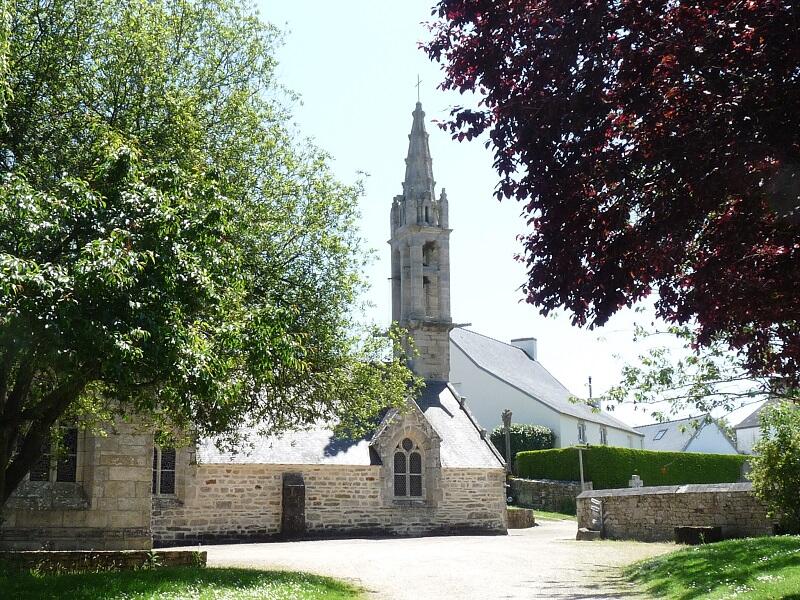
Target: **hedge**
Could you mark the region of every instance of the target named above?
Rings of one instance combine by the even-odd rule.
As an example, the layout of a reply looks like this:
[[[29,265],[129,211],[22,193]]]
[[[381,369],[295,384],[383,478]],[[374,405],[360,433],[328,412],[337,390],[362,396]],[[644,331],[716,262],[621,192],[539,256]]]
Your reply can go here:
[[[742,464],[747,460],[747,456],[737,455],[653,451],[603,446],[591,446],[583,450],[584,480],[593,482],[593,489],[603,489],[627,487],[632,474],[638,474],[646,486],[738,482],[741,478]],[[578,448],[571,448],[523,452],[516,456],[516,472],[519,477],[537,479],[547,479],[576,481],[580,480]]]
[[[545,426],[539,425],[513,423],[509,426],[511,454],[514,458],[519,452],[528,451],[549,449],[553,448],[555,440],[555,434],[551,429]],[[493,429],[490,435],[490,440],[505,459],[505,435],[503,426],[498,426]]]

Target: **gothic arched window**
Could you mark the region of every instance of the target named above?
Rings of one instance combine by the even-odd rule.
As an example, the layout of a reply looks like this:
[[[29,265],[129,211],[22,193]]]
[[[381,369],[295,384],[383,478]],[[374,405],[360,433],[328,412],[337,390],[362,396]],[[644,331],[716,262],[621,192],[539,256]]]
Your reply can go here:
[[[394,453],[394,497],[422,497],[422,457],[420,447],[409,438],[404,438],[397,446]]]

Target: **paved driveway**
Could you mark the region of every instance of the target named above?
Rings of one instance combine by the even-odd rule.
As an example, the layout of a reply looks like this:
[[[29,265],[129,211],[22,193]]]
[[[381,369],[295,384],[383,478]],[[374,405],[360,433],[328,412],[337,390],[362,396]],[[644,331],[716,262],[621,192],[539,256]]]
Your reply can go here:
[[[570,521],[542,521],[540,527],[524,530],[511,530],[509,536],[450,536],[419,538],[355,539],[207,546],[209,566],[240,566],[307,571],[350,581],[367,589],[370,598],[400,600],[455,599],[525,599],[634,598],[639,596],[619,578],[616,567],[674,549],[672,544],[648,544],[632,542],[578,542],[574,540],[576,524]]]

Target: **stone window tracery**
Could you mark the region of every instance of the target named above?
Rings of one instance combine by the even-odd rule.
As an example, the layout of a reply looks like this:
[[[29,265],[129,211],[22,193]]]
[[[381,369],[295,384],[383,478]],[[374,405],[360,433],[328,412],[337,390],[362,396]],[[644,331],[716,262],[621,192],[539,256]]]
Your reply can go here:
[[[422,498],[422,455],[419,446],[409,438],[404,438],[395,448],[393,461],[394,471],[394,497]]]

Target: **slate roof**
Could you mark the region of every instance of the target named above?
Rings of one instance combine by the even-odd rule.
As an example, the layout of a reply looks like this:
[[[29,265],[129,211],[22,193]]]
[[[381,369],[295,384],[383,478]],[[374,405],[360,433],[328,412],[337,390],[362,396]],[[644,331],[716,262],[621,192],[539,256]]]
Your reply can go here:
[[[371,434],[359,440],[342,440],[335,437],[331,427],[324,424],[319,424],[311,429],[285,433],[277,436],[260,436],[253,430],[242,431],[248,440],[238,452],[220,452],[212,439],[204,439],[198,444],[197,461],[203,464],[308,464],[361,465],[380,464],[380,459],[370,446]],[[445,382],[428,382],[416,403],[441,439],[440,454],[442,467],[489,468],[502,468],[503,462],[487,438],[481,439],[480,428],[466,407],[461,406],[453,389]]]
[[[651,450],[683,452],[692,440],[705,426],[711,424],[704,422],[708,415],[700,415],[700,416],[662,422],[636,427],[635,429],[644,434],[644,449]],[[659,439],[655,439],[661,430],[665,432]],[[696,426],[692,424],[696,421]]]
[[[760,415],[762,411],[769,403],[769,400],[760,406],[746,417],[740,422],[734,426],[734,429],[739,429],[760,427]]]
[[[605,412],[596,412],[583,403],[569,401],[575,396],[537,361],[532,359],[522,350],[514,346],[462,328],[456,328],[450,332],[450,340],[466,354],[469,359],[480,368],[491,375],[503,381],[532,398],[548,406],[559,413],[623,430],[630,433],[639,434],[635,429]]]

